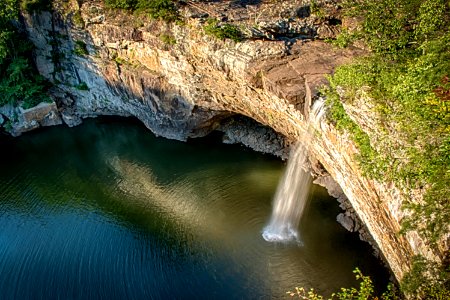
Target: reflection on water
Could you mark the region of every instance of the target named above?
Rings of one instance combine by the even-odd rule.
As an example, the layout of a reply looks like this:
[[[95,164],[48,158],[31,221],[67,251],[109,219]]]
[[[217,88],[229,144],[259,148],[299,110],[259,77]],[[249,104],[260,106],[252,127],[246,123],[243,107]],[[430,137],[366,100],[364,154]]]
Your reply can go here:
[[[222,145],[209,139],[185,143],[156,138],[139,124],[120,122],[114,119],[90,120],[78,128],[51,128],[15,139],[0,137],[1,164],[0,185],[0,294],[4,299],[74,299],[165,299],[170,298],[223,299],[284,298],[286,291],[296,286],[311,287],[328,294],[340,287],[355,284],[351,271],[356,266],[378,278],[385,276],[384,271],[370,255],[370,249],[339,227],[334,218],[338,211],[336,203],[319,187],[313,185],[311,204],[306,210],[300,229],[304,246],[270,244],[262,239],[260,232],[271,211],[271,201],[283,168],[282,163],[269,157],[253,153],[238,146]]]

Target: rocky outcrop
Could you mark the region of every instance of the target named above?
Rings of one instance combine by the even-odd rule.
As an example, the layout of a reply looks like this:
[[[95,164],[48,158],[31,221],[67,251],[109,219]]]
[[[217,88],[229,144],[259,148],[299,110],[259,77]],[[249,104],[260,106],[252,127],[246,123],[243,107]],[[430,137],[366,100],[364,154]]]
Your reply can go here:
[[[345,229],[351,232],[358,232],[361,240],[365,241],[371,245],[374,251],[373,254],[383,260],[387,265],[387,263],[378,246],[376,242],[372,237],[369,231],[363,222],[362,222],[345,193],[336,181],[328,174],[319,173],[319,176],[313,182],[326,188],[328,192],[332,197],[336,198],[339,203],[339,207],[344,211],[336,216],[336,221],[342,225]]]
[[[363,222],[397,278],[401,279],[409,267],[412,256],[419,253],[429,255],[425,244],[417,237],[405,237],[398,235],[402,216],[400,211],[401,197],[397,189],[389,183],[371,180],[364,177],[354,157],[358,152],[351,139],[323,119],[313,123],[309,122],[310,108],[318,87],[326,81],[324,76],[332,72],[336,66],[360,54],[357,50],[337,50],[332,45],[319,41],[310,41],[308,36],[290,34],[269,40],[258,39],[258,35],[239,44],[229,40],[221,41],[204,34],[202,28],[206,12],[190,6],[184,8],[184,14],[191,16],[181,25],[151,21],[143,17],[138,20],[126,13],[105,9],[100,1],[83,1],[81,8],[76,0],[64,1],[54,1],[55,12],[24,16],[24,21],[30,37],[36,46],[37,65],[41,73],[56,85],[54,94],[61,119],[70,126],[78,124],[83,118],[105,115],[135,116],[157,135],[180,140],[205,135],[216,129],[225,131],[226,141],[251,141],[248,134],[229,124],[230,120],[242,115],[270,128],[258,127],[255,132],[279,145],[267,151],[279,152],[283,146],[295,141],[307,140],[312,162],[317,160],[341,187],[359,218]],[[310,24],[303,19],[307,13],[299,5],[295,22],[287,18],[287,23]],[[266,34],[277,22],[269,19],[264,21],[268,26],[257,26],[264,39],[271,37]],[[343,222],[354,229],[355,224],[341,217]],[[305,137],[312,127],[314,135]],[[312,21],[310,29],[318,30]],[[241,19],[248,23],[250,17]]]
[[[283,159],[288,159],[290,146],[286,143],[286,139],[271,128],[258,123],[251,119],[242,116],[238,116],[222,123],[218,130],[224,133],[222,139],[223,143],[230,144],[235,144],[240,143],[256,151],[264,153],[269,153],[277,156]]]
[[[41,127],[58,125],[62,124],[61,117],[55,102],[42,102],[36,106],[28,109],[24,109],[21,107],[15,107],[11,105],[6,105],[0,108],[0,116],[4,116],[8,121],[8,126],[4,126],[10,134],[14,136],[18,136],[25,132]],[[3,124],[3,117],[1,117],[0,124]]]

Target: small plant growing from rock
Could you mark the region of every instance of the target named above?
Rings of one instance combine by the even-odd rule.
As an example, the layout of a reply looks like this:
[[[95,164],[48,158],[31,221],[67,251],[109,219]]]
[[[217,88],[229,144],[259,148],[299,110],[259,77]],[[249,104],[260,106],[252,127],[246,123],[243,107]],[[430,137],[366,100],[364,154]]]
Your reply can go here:
[[[343,288],[338,292],[332,294],[328,300],[351,300],[355,299],[374,300],[395,300],[400,299],[391,283],[389,284],[386,291],[379,297],[375,295],[373,282],[369,276],[364,276],[358,267],[352,272],[355,274],[355,278],[360,282],[358,289],[354,288]],[[325,298],[319,294],[313,289],[311,289],[308,291],[303,288],[296,287],[294,291],[289,291],[286,293],[292,297],[307,300],[324,300],[328,298]]]
[[[115,56],[113,60],[115,61],[117,65],[122,66],[120,65],[125,65],[132,66],[132,63],[129,61],[128,61],[124,58],[117,56]]]
[[[89,90],[89,88],[85,82],[81,82],[81,83],[75,86],[74,87],[79,90],[84,91],[85,91]]]
[[[76,28],[83,29],[85,27],[85,23],[81,15],[80,11],[76,11],[73,15],[72,17],[72,21]]]
[[[174,36],[169,34],[161,34],[159,37],[162,42],[167,45],[174,45],[176,44],[176,40]]]
[[[105,2],[106,6],[111,8],[126,9],[135,9],[136,5],[138,1],[136,0],[105,0]]]
[[[4,127],[6,131],[11,131],[13,127],[12,123],[13,124],[14,123],[10,120],[7,120],[3,126]]]
[[[42,11],[47,11],[51,10],[51,0],[22,0],[20,4],[21,9],[22,9],[30,13]]]
[[[350,32],[348,30],[344,29],[336,36],[336,39],[330,39],[325,41],[330,42],[334,45],[340,48],[346,48],[359,38],[359,37],[358,33]]]
[[[81,41],[75,41],[74,50],[74,54],[81,56],[88,55],[89,53],[86,46],[85,42]]]
[[[310,13],[314,15],[320,20],[321,20],[325,19],[326,15],[326,13],[322,5],[318,3],[317,2],[316,0],[312,0],[310,4]]]

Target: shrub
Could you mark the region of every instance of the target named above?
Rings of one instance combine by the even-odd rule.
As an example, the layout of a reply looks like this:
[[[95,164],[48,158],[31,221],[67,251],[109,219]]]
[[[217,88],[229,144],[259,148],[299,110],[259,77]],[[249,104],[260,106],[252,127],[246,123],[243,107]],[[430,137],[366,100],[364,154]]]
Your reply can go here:
[[[450,299],[450,270],[448,265],[439,265],[435,262],[432,262],[420,256],[414,258],[411,271],[405,275],[401,283],[402,289],[405,293],[418,297],[428,297],[425,299]]]
[[[127,61],[125,59],[118,56],[117,55],[114,59],[114,61],[115,61],[117,65],[122,65],[127,64]]]
[[[105,0],[106,7],[124,9],[133,11],[136,10],[143,12],[148,13],[151,18],[159,20],[163,20],[167,22],[173,22],[179,19],[178,11],[173,1],[171,0]]]
[[[219,39],[227,39],[225,38],[231,39],[236,42],[239,42],[243,40],[241,31],[240,30],[237,26],[229,24],[224,24],[220,25],[218,20],[216,19],[209,19],[208,18],[207,23],[204,27],[204,30],[206,34],[213,36]]]
[[[107,7],[113,8],[124,9],[133,10],[135,9],[138,2],[137,0],[105,0],[105,3]]]
[[[81,82],[81,83],[75,86],[74,87],[79,90],[84,91],[85,91],[89,90],[89,88],[85,82]]]
[[[178,12],[176,7],[172,0],[153,0],[149,1],[143,0],[139,0],[137,5],[137,9],[141,11],[147,12],[151,18],[168,22],[173,22],[179,19]]]
[[[81,56],[88,55],[89,53],[86,46],[85,42],[78,40],[79,41],[75,41],[74,49],[74,53],[79,56]]]
[[[359,16],[363,18],[362,29],[362,36],[365,41],[374,52],[388,54],[396,56],[403,54],[403,50],[416,48],[427,39],[441,35],[447,31],[449,19],[449,12],[448,1],[444,0],[380,0],[376,1],[362,0],[344,0],[344,12],[349,15]]]
[[[326,15],[326,13],[324,9],[321,5],[316,2],[316,0],[312,0],[310,4],[310,10],[311,14],[315,15],[318,19],[322,20],[325,19]]]
[[[2,96],[0,99],[0,106],[8,103],[15,104],[21,102],[23,108],[30,108],[44,101],[49,101],[49,98],[45,92],[48,87],[48,84],[42,76],[36,75],[27,58],[19,57],[11,61],[4,73],[5,76],[0,80],[0,93]]]
[[[162,42],[168,45],[174,45],[176,44],[176,40],[174,36],[169,34],[161,34],[160,37],[159,37]]]
[[[351,300],[355,299],[368,300],[391,300],[400,299],[394,289],[392,285],[388,285],[386,292],[379,297],[375,295],[374,290],[373,282],[369,276],[364,276],[360,270],[357,267],[353,272],[355,275],[356,279],[360,281],[359,289],[353,288],[341,288],[341,291],[332,294],[330,300],[336,299],[337,300]],[[297,297],[301,299],[308,300],[324,300],[325,298],[311,289],[307,291],[303,288],[296,287],[294,291],[290,291],[286,292],[292,297]]]
[[[12,123],[14,123],[10,120],[8,120],[4,123],[3,127],[4,127],[6,131],[11,131],[13,127]]]
[[[85,27],[85,23],[83,19],[80,11],[76,11],[73,15],[72,17],[72,21],[74,25],[80,29],[83,29]]]
[[[344,29],[337,35],[336,39],[326,40],[329,41],[333,44],[341,48],[345,48],[352,44],[352,43],[358,39],[359,34],[357,33],[352,32],[352,33]]]
[[[49,86],[48,82],[41,76],[37,72],[30,59],[32,55],[32,44],[12,25],[12,21],[17,21],[19,14],[19,0],[2,0],[0,3],[0,28],[2,28],[0,35],[0,106],[9,103],[15,105],[21,104],[25,108],[31,107],[43,101],[50,100],[46,93]]]
[[[21,8],[22,9],[30,13],[42,11],[47,11],[51,10],[52,6],[52,0],[21,0],[20,4]]]

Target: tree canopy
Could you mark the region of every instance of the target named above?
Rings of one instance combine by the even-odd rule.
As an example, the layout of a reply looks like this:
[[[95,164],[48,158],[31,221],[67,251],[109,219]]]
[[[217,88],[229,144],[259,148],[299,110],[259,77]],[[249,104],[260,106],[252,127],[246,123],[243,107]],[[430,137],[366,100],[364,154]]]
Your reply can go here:
[[[2,96],[0,99],[0,106],[9,103],[16,105],[20,105],[26,108],[31,107],[41,102],[49,99],[45,92],[49,84],[36,71],[32,61],[32,45],[24,34],[18,30],[16,26],[20,26],[19,22],[19,9],[21,2],[17,0],[2,0],[0,3],[0,92]],[[30,1],[23,1],[22,3],[30,3]]]

